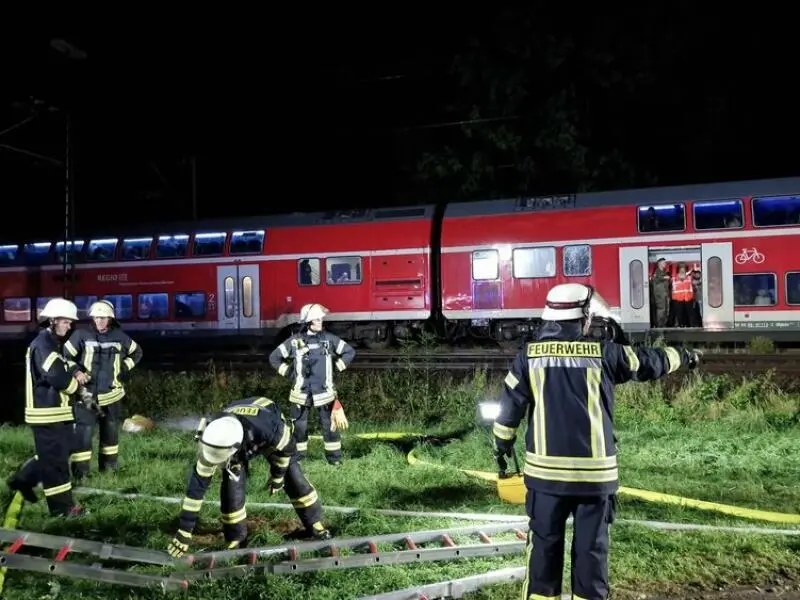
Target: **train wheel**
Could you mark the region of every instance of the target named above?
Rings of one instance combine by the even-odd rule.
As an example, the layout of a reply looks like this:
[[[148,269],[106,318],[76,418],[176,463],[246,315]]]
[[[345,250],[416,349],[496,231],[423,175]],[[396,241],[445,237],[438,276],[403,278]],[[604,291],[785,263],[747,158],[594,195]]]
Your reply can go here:
[[[371,350],[382,350],[388,348],[391,344],[393,339],[390,327],[382,327],[375,329],[371,337],[367,337],[362,340],[365,347]]]

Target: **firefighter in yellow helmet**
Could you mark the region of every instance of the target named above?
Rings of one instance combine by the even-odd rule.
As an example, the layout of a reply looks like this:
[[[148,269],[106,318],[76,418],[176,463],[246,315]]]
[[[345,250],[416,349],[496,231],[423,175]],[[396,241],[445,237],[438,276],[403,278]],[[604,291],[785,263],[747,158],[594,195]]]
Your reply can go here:
[[[619,485],[614,424],[614,386],[626,382],[655,380],[683,367],[694,368],[699,362],[698,352],[679,348],[637,348],[611,341],[598,341],[588,337],[592,324],[615,327],[608,305],[589,285],[563,284],[553,287],[548,294],[537,338],[522,348],[505,379],[498,416],[493,427],[495,455],[502,468],[505,457],[513,454],[517,427],[527,414],[526,451],[524,479],[527,488],[526,511],[530,520],[527,559],[527,576],[523,586],[523,598],[551,599],[561,597],[566,519],[574,514],[574,534],[572,544],[572,595],[583,600],[605,600],[609,591],[608,575],[609,523],[613,522],[616,509],[616,493]]]
[[[68,336],[73,324],[78,318],[75,304],[63,298],[50,299],[39,315],[41,331],[27,348],[25,374],[26,380],[25,421],[32,429],[36,455],[24,463],[8,482],[10,489],[20,492],[26,501],[36,503],[38,499],[33,488],[41,482],[51,516],[78,516],[84,514],[84,510],[73,502],[69,460],[74,441],[73,401],[80,384],[85,382],[85,375],[78,373],[72,374],[69,366],[62,356],[61,347],[64,338]]]
[[[107,300],[100,300],[90,305],[89,314],[93,321],[91,328],[77,330],[64,345],[64,353],[76,371],[84,374],[88,380],[81,392],[81,400],[75,406],[76,426],[76,446],[71,457],[73,477],[80,479],[89,474],[92,456],[92,441],[95,424],[99,424],[99,450],[98,463],[100,472],[118,469],[119,431],[121,416],[121,401],[125,394],[124,383],[130,372],[141,360],[143,353],[141,347],[127,334],[122,330],[116,318],[113,304]]]
[[[303,458],[308,450],[308,414],[312,407],[317,407],[323,436],[325,457],[329,464],[340,465],[342,460],[340,431],[347,428],[348,424],[333,382],[334,366],[340,372],[346,369],[355,357],[355,350],[338,336],[323,330],[323,319],[330,311],[319,303],[303,305],[299,318],[303,329],[278,346],[269,357],[270,364],[282,375],[290,379],[293,383],[289,399],[291,404],[290,417],[294,424],[299,458]]]

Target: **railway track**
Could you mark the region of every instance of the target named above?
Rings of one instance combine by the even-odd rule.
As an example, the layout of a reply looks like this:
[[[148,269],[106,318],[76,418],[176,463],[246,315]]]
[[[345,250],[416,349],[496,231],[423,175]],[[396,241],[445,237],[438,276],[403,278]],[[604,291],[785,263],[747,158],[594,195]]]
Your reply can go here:
[[[464,372],[479,370],[496,371],[506,371],[515,354],[500,350],[468,351],[454,351],[411,354],[383,351],[359,351],[349,370],[370,371],[398,370]],[[144,368],[166,371],[205,371],[213,364],[216,368],[231,371],[271,370],[266,353],[234,352],[222,352],[218,351],[153,355],[150,359],[146,356],[141,365]],[[776,375],[800,377],[800,356],[794,353],[765,355],[721,353],[717,354],[705,354],[701,369],[708,374],[756,374],[774,370]]]

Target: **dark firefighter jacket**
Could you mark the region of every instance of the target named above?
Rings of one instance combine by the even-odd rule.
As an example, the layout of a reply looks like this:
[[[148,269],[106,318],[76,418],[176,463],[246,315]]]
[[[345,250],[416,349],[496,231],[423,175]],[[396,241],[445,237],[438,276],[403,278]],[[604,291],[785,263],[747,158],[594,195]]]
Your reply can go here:
[[[44,425],[61,422],[70,422],[74,420],[71,396],[78,390],[78,381],[72,376],[66,361],[62,357],[60,345],[55,335],[48,329],[43,329],[28,347],[26,354],[26,370],[25,393],[26,398],[25,415],[25,422],[30,425]]]
[[[292,336],[280,345],[270,354],[269,361],[279,374],[288,377],[293,383],[289,400],[295,404],[306,405],[310,396],[315,407],[325,405],[336,399],[336,391],[333,381],[334,362],[339,372],[346,369],[355,357],[355,350],[348,344],[332,333],[326,332],[314,333],[308,331]]]
[[[536,491],[554,495],[610,495],[618,490],[618,471],[614,422],[615,385],[634,380],[642,382],[659,378],[689,364],[690,354],[681,348],[637,348],[610,342],[590,341],[581,337],[579,325],[547,323],[542,329],[537,340],[526,344],[514,360],[504,383],[499,414],[493,426],[494,442],[497,449],[506,453],[513,448],[517,428],[528,410],[524,475],[526,486]]]
[[[273,401],[263,397],[251,397],[233,402],[224,408],[220,416],[233,415],[239,419],[244,429],[244,441],[237,454],[231,458],[231,464],[242,464],[247,470],[250,459],[259,455],[263,456],[270,462],[270,479],[277,484],[282,483],[292,456],[297,452],[291,423],[287,423],[279,408]],[[206,492],[217,467],[203,462],[202,458],[198,458],[190,477],[181,509],[179,529],[191,534],[193,530]]]
[[[112,326],[105,333],[99,333],[93,324],[90,328],[75,330],[64,345],[64,353],[73,369],[81,370],[91,377],[86,386],[96,396],[99,406],[110,405],[122,399],[125,394],[124,381],[129,373],[140,361],[143,355],[141,347],[117,326]]]

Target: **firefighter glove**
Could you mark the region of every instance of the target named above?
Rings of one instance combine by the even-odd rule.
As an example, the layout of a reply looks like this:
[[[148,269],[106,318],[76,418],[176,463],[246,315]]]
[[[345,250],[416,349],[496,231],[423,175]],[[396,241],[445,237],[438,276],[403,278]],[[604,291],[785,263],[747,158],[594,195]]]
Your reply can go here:
[[[349,427],[349,423],[346,417],[345,413],[341,404],[337,398],[334,402],[331,418],[331,424],[330,428],[332,432],[343,431]]]
[[[702,356],[702,352],[698,350],[692,350],[688,351],[689,357],[688,364],[688,368],[691,370],[695,369],[699,364]]]
[[[270,496],[274,495],[274,494],[283,489],[284,485],[283,479],[277,480],[271,477],[268,482],[268,486],[267,486]]]
[[[189,543],[191,540],[191,536],[187,536],[184,532],[178,531],[168,546],[167,551],[174,558],[180,558],[189,550]]]

